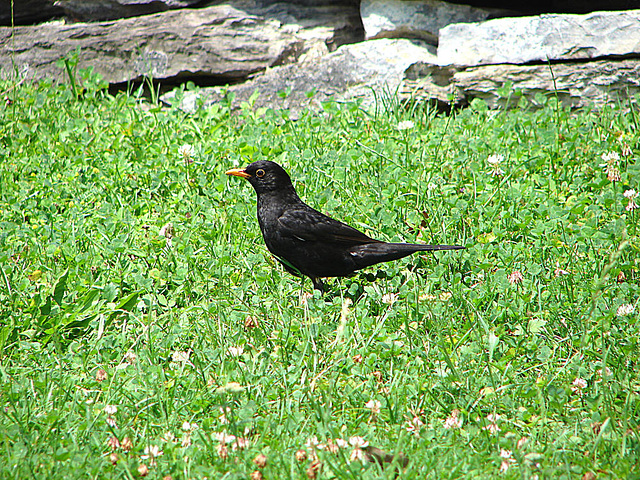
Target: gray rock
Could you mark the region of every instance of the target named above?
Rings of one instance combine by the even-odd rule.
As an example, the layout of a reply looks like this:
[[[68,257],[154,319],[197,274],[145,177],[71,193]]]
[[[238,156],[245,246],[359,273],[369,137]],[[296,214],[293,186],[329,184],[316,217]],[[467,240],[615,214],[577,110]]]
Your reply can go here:
[[[522,96],[534,107],[538,104],[538,94],[548,97],[558,97],[564,105],[572,107],[582,107],[590,104],[600,106],[610,103],[624,102],[636,95],[640,94],[640,59],[612,59],[588,62],[562,63],[551,65],[514,65],[508,64],[467,67],[441,66],[426,64],[415,64],[408,69],[402,91],[402,99],[432,99],[465,105],[474,99],[483,99],[490,108],[514,106]],[[512,84],[512,92],[509,96],[498,94],[502,86]]]
[[[307,6],[284,2],[276,3],[255,0],[236,0],[235,7],[221,5],[198,9],[186,9],[110,22],[65,24],[59,21],[38,26],[16,28],[11,42],[7,41],[11,34],[10,29],[0,29],[0,72],[7,76],[14,60],[20,71],[28,71],[33,78],[51,77],[57,79],[63,78],[63,71],[54,65],[57,60],[79,47],[79,68],[92,67],[110,83],[122,83],[138,79],[143,75],[150,74],[156,79],[177,83],[189,79],[209,84],[234,83],[271,66],[287,64],[301,57],[309,59],[323,55],[343,44],[361,41],[364,35],[357,5],[347,2],[343,5],[323,4]],[[141,0],[118,0],[136,2]]]
[[[475,8],[467,5],[459,5],[436,0],[362,0],[360,8],[367,39],[382,38],[419,38],[437,46],[439,30],[449,24],[456,23],[480,22],[496,16],[503,16],[508,12],[504,10]]]
[[[0,27],[0,73],[6,76],[12,72],[14,63],[20,69],[27,67],[32,77],[37,79],[46,77],[60,79],[64,77],[63,71],[54,64],[57,60],[78,48],[80,52],[78,59],[79,68],[93,67],[108,83],[128,82],[149,74],[160,80],[203,76],[228,82],[243,78],[272,66],[285,64],[295,60],[302,52],[303,40],[283,30],[278,21],[250,15],[225,4],[202,9],[174,11],[110,22],[66,25],[62,22],[54,22],[33,27],[16,27],[11,42],[12,28]]]
[[[323,57],[296,64],[272,68],[244,84],[233,85],[225,89],[218,87],[202,89],[198,94],[190,94],[183,99],[182,108],[187,110],[192,109],[200,102],[205,106],[222,100],[225,94],[234,94],[236,106],[249,99],[257,90],[259,94],[255,101],[254,107],[266,107],[291,109],[293,118],[297,117],[303,109],[316,106],[319,102],[329,100],[343,101],[360,99],[364,108],[370,108],[380,102],[394,97],[403,81],[405,70],[415,61],[430,62],[436,61],[433,52],[425,43],[403,39],[378,39],[341,47],[334,52]],[[170,104],[176,100],[175,92],[161,98]]]
[[[543,15],[534,17],[507,18],[490,20],[482,23],[464,24],[453,24],[441,29],[438,56],[440,64],[473,65],[508,63],[524,63],[536,61],[590,59],[613,55],[640,54],[640,9],[622,12],[598,12],[586,15]]]
[[[523,66],[503,65],[476,67],[464,70],[454,75],[454,85],[463,92],[467,100],[474,98],[482,98],[492,107],[505,104],[507,99],[497,95],[497,88],[512,81],[514,89],[518,89],[532,104],[536,104],[536,94],[541,93],[546,96],[557,96],[567,106],[580,107],[592,104],[600,106],[611,103],[624,102],[640,92],[640,59],[629,59],[627,60],[603,60],[584,63],[565,63],[552,65],[550,70],[548,65]],[[510,100],[515,101],[517,97]]]
[[[284,29],[296,35],[305,40],[305,49],[318,47],[314,45],[319,41],[323,42],[329,52],[344,44],[364,41],[364,30],[357,1],[346,1],[340,2],[324,0],[316,0],[310,1],[296,0],[275,2],[271,0],[233,0],[233,6],[250,14],[279,21]]]
[[[453,77],[460,70],[454,66],[440,66],[435,64],[435,62],[426,62],[418,61],[408,67],[405,73],[405,77],[399,90],[399,95],[402,101],[414,100],[419,101],[434,101],[444,108],[454,105],[460,105],[462,102],[460,96],[460,92],[453,84]]]

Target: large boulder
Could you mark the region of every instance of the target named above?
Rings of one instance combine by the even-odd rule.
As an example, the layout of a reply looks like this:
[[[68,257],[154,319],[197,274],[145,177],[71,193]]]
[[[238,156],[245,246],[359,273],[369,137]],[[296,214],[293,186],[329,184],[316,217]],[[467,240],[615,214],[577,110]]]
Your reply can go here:
[[[202,76],[231,82],[270,67],[291,62],[301,53],[304,41],[281,28],[280,22],[252,15],[225,4],[201,9],[173,11],[110,22],[69,24],[54,22],[33,27],[0,28],[0,72],[7,76],[16,65],[20,70],[28,70],[30,75],[37,79],[45,77],[59,79],[64,75],[55,62],[77,49],[80,68],[91,67],[109,83],[122,83],[148,76],[161,80]]]
[[[564,105],[572,107],[624,103],[640,93],[640,59],[610,59],[587,62],[574,62],[549,65],[517,65],[505,64],[470,67],[440,66],[428,63],[418,62],[407,69],[401,92],[401,99],[435,99],[442,103],[467,104],[474,99],[483,99],[490,108],[515,106],[523,96],[531,106],[536,106],[541,98],[558,98]],[[503,90],[504,85],[511,85],[511,92]]]
[[[360,42],[364,40],[364,29],[360,15],[358,4],[358,0],[350,0],[339,2],[327,0],[294,0],[284,1],[262,0],[235,0],[231,2],[237,8],[253,15],[279,21],[283,28],[304,40],[306,48],[318,49],[317,43],[322,41],[327,52],[333,51],[340,46],[344,44]]]
[[[405,70],[415,62],[435,62],[435,56],[432,49],[422,42],[403,39],[378,39],[341,47],[333,53],[315,58],[309,58],[296,64],[271,68],[246,83],[224,87],[202,88],[198,93],[187,93],[181,100],[181,106],[186,110],[192,110],[199,104],[205,105],[221,101],[224,95],[232,94],[235,98],[235,105],[248,101],[257,91],[254,106],[290,109],[294,118],[305,108],[313,107],[319,102],[332,99],[337,101],[360,100],[365,109],[390,100],[395,96],[403,81]],[[176,92],[161,97],[169,104],[177,101]]]
[[[543,15],[532,17],[508,18],[495,19],[480,23],[453,24],[441,29],[438,56],[441,64],[480,65],[506,63],[520,64],[530,62],[541,62],[563,60],[591,59],[614,55],[620,56],[640,53],[640,9],[620,12],[598,12],[586,15]]]
[[[302,54],[317,55],[325,54],[343,44],[362,40],[364,36],[357,5],[321,5],[306,7],[297,4],[264,2],[256,0],[236,0],[235,6],[219,5],[196,9],[185,9],[107,22],[65,24],[61,21],[34,26],[0,29],[0,72],[6,76],[16,67],[36,79],[45,77],[61,79],[64,73],[56,65],[57,60],[77,50],[79,68],[91,67],[111,84],[123,84],[147,76],[170,83],[192,80],[207,84],[235,83],[269,67],[295,62]]]
[[[537,103],[536,94],[541,93],[547,97],[556,97],[565,105],[573,107],[582,107],[588,105],[623,104],[640,93],[640,59],[615,60],[611,59],[588,62],[575,62],[550,65],[527,65],[517,66],[505,64],[473,67],[454,74],[453,84],[467,99],[478,98],[485,100],[490,107],[507,106],[508,97],[500,94],[500,86],[512,85],[533,104]],[[515,103],[520,95],[512,95],[510,100]]]
[[[438,37],[440,29],[452,23],[461,23],[480,22],[494,17],[503,16],[509,13],[505,10],[478,8],[436,0],[361,0],[360,9],[367,39],[384,38],[418,38],[426,41],[434,45],[438,45]]]

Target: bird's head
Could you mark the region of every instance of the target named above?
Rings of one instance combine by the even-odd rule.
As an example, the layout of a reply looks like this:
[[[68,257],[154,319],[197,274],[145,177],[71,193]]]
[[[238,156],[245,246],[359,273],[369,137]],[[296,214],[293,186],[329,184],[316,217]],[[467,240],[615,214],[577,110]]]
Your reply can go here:
[[[258,194],[278,191],[280,192],[293,191],[293,186],[290,178],[286,171],[279,165],[275,162],[262,160],[252,163],[243,169],[232,169],[227,171],[226,174],[241,177],[248,180]]]

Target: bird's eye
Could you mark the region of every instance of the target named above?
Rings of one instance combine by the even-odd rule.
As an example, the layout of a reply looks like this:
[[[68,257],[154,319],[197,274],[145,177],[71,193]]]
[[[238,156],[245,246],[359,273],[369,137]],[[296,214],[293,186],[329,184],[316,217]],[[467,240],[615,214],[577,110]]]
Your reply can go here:
[[[262,169],[258,169],[256,172],[256,176],[259,178],[261,178],[265,175],[265,171]]]

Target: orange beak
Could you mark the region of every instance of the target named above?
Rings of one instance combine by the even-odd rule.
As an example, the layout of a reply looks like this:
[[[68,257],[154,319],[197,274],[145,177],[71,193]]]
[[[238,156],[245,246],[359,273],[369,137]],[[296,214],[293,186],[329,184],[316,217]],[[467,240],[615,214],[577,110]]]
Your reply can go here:
[[[231,175],[241,177],[246,179],[252,177],[243,169],[231,169],[225,172],[226,175]]]

